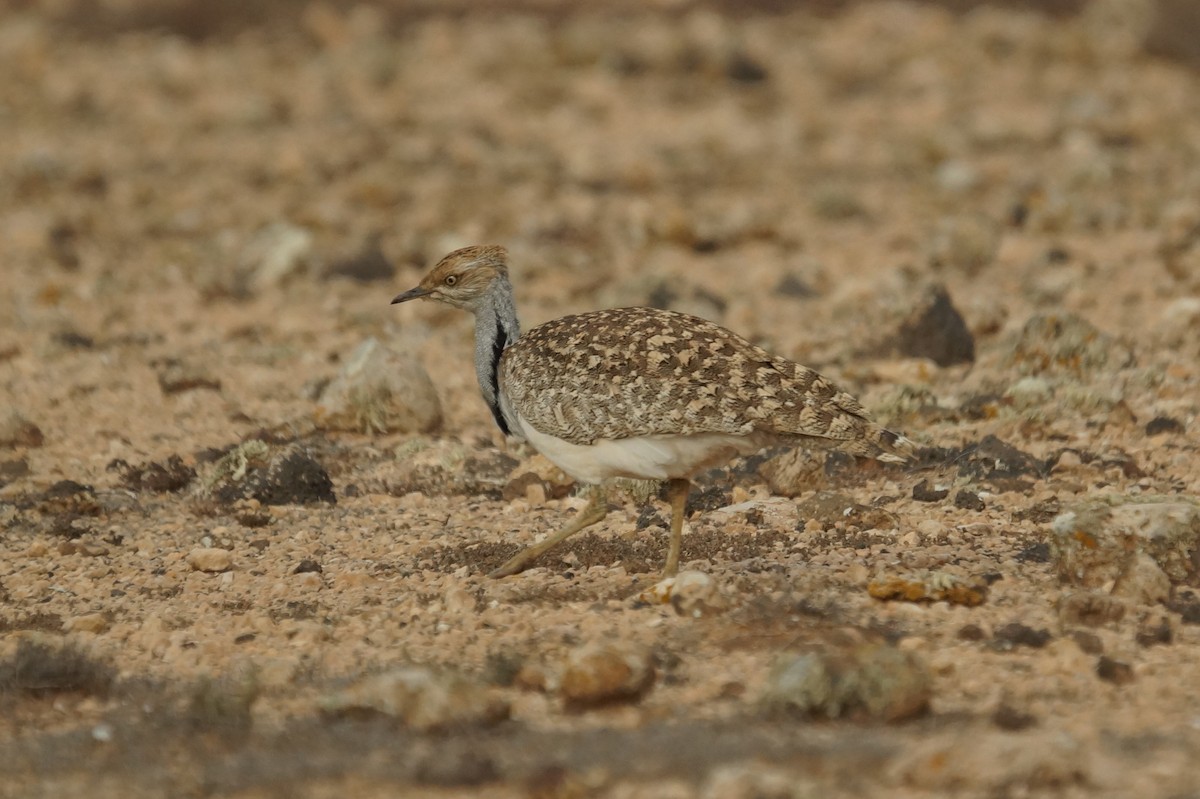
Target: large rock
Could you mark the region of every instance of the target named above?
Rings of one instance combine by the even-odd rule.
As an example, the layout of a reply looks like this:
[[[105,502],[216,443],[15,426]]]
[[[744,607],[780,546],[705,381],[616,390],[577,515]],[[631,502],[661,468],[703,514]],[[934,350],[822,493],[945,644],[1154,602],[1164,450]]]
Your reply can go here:
[[[349,356],[341,372],[322,392],[314,413],[316,424],[324,429],[378,433],[400,433],[433,432],[441,426],[442,416],[440,401],[429,375],[416,359],[387,347],[374,338],[368,338]]]
[[[1142,497],[1114,497],[1107,500],[1092,500],[1068,509],[1055,518],[1051,526],[1050,543],[1059,575],[1063,581],[1091,588],[1108,587],[1114,593],[1141,602],[1160,601],[1169,590],[1169,584],[1196,583],[1200,553],[1200,504],[1188,497],[1177,497],[1156,501]]]
[[[566,705],[576,709],[638,699],[647,691],[655,680],[655,672],[650,654],[639,647],[605,643],[580,647],[568,655],[559,686],[559,693]]]
[[[927,665],[915,655],[885,644],[864,644],[853,648],[803,653],[787,653],[777,660],[768,678],[761,700],[762,707],[770,714],[833,718],[849,717],[897,721],[924,714],[932,695],[932,675]]]
[[[1134,359],[1132,351],[1118,340],[1103,332],[1081,317],[1067,312],[1032,316],[1017,336],[1006,359],[1006,365],[1026,375],[1052,375],[1084,377],[1105,369],[1121,368],[1130,365]]]
[[[254,499],[264,505],[309,504],[320,502],[336,504],[336,497],[330,477],[323,465],[301,447],[294,445],[272,445],[253,438],[233,448],[208,469],[197,492],[199,499],[213,501],[222,505],[230,505],[242,499]]]

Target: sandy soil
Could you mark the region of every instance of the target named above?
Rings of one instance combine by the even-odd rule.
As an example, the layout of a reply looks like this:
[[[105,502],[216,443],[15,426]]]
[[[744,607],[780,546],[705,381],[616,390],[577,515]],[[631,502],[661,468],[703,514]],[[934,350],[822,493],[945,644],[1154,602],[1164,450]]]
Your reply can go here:
[[[1200,498],[1197,428],[1200,340],[1200,82],[1188,66],[1188,4],[1096,1],[1057,15],[974,4],[630,5],[493,4],[486,12],[413,5],[267,4],[252,14],[231,3],[0,3],[0,636],[0,795],[9,796],[820,796],[1191,796],[1200,784],[1199,608],[1192,565],[1150,573],[1145,581],[1064,576],[1053,521],[1080,502]],[[449,309],[387,303],[452,247],[491,241],[509,247],[524,325],[591,308],[652,303],[700,314],[840,380],[879,417],[926,447],[910,468],[775,451],[704,477],[689,519],[682,560],[712,583],[672,603],[645,596],[664,556],[666,504],[650,490],[614,491],[609,519],[520,576],[489,581],[485,571],[566,520],[584,501],[527,448],[499,436],[474,384],[470,319]],[[318,393],[370,336],[424,366],[436,393],[415,432],[319,427]],[[771,702],[787,652],[899,657],[929,701],[787,710]],[[242,464],[270,486],[257,494],[229,476],[253,439],[280,468]],[[936,284],[955,309],[913,326]],[[573,667],[602,683],[597,700],[572,692]],[[370,682],[414,667],[416,688]]]

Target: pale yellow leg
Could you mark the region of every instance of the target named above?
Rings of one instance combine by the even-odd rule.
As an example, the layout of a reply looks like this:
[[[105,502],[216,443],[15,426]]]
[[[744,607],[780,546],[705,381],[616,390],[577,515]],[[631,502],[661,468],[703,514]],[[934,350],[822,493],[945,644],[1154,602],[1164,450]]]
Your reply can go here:
[[[512,575],[524,570],[537,558],[553,547],[582,530],[604,519],[608,512],[607,495],[600,487],[596,487],[592,492],[588,505],[576,515],[569,525],[546,539],[519,552],[511,559],[496,569],[489,573],[488,577],[497,578]]]
[[[671,506],[671,535],[667,558],[663,573],[663,578],[672,577],[677,574],[681,551],[682,530],[684,519],[686,502],[690,491],[690,481],[686,479],[672,479],[668,485],[668,496]]]

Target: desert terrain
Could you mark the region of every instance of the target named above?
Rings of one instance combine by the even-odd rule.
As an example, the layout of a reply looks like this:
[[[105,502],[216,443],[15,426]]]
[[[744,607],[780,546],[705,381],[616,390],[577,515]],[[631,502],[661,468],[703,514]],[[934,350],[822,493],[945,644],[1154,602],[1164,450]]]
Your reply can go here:
[[[0,797],[623,797],[1041,796],[1192,797],[1200,793],[1200,90],[1200,16],[1189,2],[558,2],[404,3],[7,0],[0,16]],[[522,574],[494,581],[486,572],[567,522],[587,502],[580,489],[525,444],[501,436],[477,390],[470,316],[435,304],[388,305],[450,249],[488,242],[507,246],[523,326],[592,309],[647,304],[700,315],[831,377],[920,447],[911,464],[887,465],[834,452],[771,449],[700,476],[688,507],[680,580],[659,585],[670,511],[656,484],[606,486],[612,513]]]

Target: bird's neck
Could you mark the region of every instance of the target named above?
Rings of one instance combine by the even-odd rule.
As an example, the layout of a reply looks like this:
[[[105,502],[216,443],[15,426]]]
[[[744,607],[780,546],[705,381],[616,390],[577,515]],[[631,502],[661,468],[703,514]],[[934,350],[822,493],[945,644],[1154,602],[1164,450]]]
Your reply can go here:
[[[512,425],[501,409],[499,386],[499,361],[504,350],[519,338],[519,326],[511,284],[505,277],[498,277],[482,306],[475,310],[475,365],[481,393],[501,430],[507,435],[513,434]]]

